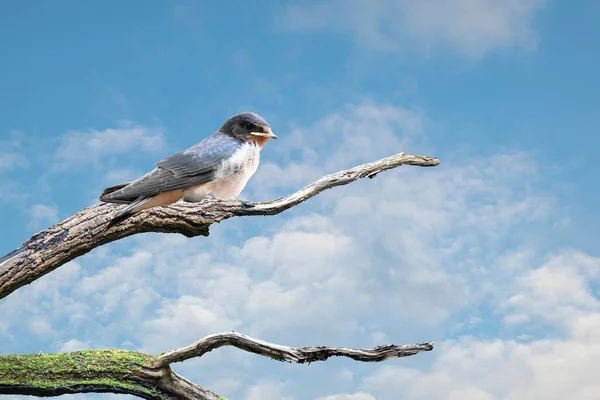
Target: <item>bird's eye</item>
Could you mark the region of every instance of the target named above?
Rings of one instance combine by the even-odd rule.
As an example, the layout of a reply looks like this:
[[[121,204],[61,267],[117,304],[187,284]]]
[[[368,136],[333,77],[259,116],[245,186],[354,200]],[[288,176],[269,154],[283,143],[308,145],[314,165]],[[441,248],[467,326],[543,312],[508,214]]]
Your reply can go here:
[[[251,123],[247,122],[243,124],[243,126],[246,130],[251,131],[254,129],[255,129],[255,125]]]

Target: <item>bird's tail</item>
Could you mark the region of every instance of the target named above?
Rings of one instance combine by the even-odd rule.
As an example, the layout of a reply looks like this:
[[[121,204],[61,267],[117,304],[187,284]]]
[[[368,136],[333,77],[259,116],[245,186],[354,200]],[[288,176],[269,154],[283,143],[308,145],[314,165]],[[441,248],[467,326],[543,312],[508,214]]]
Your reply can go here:
[[[151,200],[154,196],[141,196],[136,199],[120,210],[118,212],[108,224],[107,229],[121,222],[130,217],[135,213],[135,209],[141,206]]]
[[[126,184],[121,184],[106,188],[102,193],[99,198],[99,200],[104,202],[123,203],[129,203],[129,201],[127,200],[120,200],[112,199],[109,195],[129,185],[131,183],[124,183]]]

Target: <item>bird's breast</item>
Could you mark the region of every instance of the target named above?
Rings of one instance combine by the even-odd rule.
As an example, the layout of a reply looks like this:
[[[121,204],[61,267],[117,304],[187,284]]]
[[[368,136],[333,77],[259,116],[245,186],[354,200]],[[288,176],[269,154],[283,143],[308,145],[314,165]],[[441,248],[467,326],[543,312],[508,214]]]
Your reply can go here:
[[[248,178],[254,174],[258,166],[260,157],[260,150],[258,146],[250,141],[241,145],[239,149],[234,152],[228,159],[223,160],[215,172],[215,178],[218,179],[227,177],[233,175],[247,176]]]
[[[199,201],[202,197],[208,193],[215,195],[223,199],[233,199],[237,197],[243,189],[252,175],[256,172],[260,159],[260,149],[255,143],[245,143],[228,158],[222,161],[215,171],[214,178],[212,181],[186,190],[184,196],[184,200],[189,201]]]

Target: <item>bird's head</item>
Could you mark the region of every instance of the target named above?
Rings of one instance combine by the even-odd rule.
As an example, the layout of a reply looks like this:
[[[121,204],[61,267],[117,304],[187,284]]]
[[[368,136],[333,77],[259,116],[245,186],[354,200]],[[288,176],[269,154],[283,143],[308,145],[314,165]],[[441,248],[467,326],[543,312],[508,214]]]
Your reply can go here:
[[[273,133],[269,124],[261,117],[258,114],[250,112],[244,112],[235,115],[226,120],[220,129],[220,131],[226,134],[248,142],[255,142],[262,148],[268,139],[277,139],[277,136]]]

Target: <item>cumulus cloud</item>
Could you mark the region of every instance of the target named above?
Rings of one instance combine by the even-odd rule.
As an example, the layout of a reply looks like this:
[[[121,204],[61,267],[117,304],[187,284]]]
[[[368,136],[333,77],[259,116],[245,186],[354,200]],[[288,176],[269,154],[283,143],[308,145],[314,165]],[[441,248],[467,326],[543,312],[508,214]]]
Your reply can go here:
[[[525,323],[538,318],[550,323],[541,338],[529,339],[490,339],[484,340],[469,336],[454,340],[447,340],[437,346],[435,353],[436,357],[431,365],[420,369],[407,367],[386,365],[362,380],[361,388],[379,399],[520,399],[527,398],[560,399],[591,399],[600,396],[600,387],[592,371],[600,352],[600,300],[593,290],[598,283],[599,259],[575,251],[564,251],[550,257],[543,265],[521,270],[508,291],[497,300],[501,304],[508,304],[509,312],[517,312],[525,316],[520,322]],[[560,328],[557,334],[549,330],[552,326]]]
[[[528,235],[539,235],[555,217],[558,203],[539,186],[539,168],[530,153],[512,152],[453,161],[450,156],[439,168],[423,169],[406,167],[380,174],[377,178],[327,192],[278,218],[260,219],[259,227],[243,230],[232,220],[213,227],[210,238],[188,238],[172,235],[139,235],[95,251],[11,295],[4,301],[0,332],[11,346],[14,335],[33,335],[44,331],[43,316],[50,324],[56,348],[75,348],[80,345],[134,348],[155,353],[188,344],[207,334],[233,329],[278,343],[301,346],[322,344],[361,347],[379,344],[431,340],[441,343],[434,352],[376,367],[357,367],[354,362],[344,360],[307,366],[290,366],[224,349],[175,368],[190,379],[217,384],[232,398],[318,398],[330,400],[356,400],[425,398],[545,398],[541,382],[525,380],[555,356],[565,365],[542,375],[551,380],[563,368],[590,367],[582,352],[568,354],[564,349],[597,341],[598,302],[594,287],[599,269],[597,259],[573,250],[554,254],[527,241]],[[272,168],[297,171],[294,185],[306,183],[322,174],[402,151],[427,150],[426,132],[431,123],[422,111],[367,102],[349,106],[306,127],[297,127],[282,148],[283,161]],[[278,193],[292,185],[279,176],[259,177],[250,190],[253,195]],[[564,389],[580,383],[590,396],[595,393],[585,373],[572,372]],[[515,388],[499,387],[502,374],[518,375]],[[547,332],[531,331],[532,323],[539,321],[558,329]],[[320,133],[311,148],[304,146],[309,129]],[[20,313],[29,313],[32,323],[18,324]]]
[[[417,50],[426,53],[437,50],[454,52],[469,58],[477,58],[494,49],[511,48],[534,48],[537,42],[537,36],[531,25],[536,13],[545,6],[546,0],[508,0],[504,1],[484,0],[444,0],[422,1],[400,0],[328,0],[324,2],[297,2],[287,7],[284,20],[287,28],[298,30],[313,30],[329,28],[351,33],[362,47],[383,51]]]
[[[353,287],[353,293],[371,293],[369,301],[399,316],[419,316],[419,322],[437,323],[495,287],[493,283],[502,273],[488,270],[485,265],[493,265],[497,253],[501,253],[502,240],[511,231],[544,221],[555,205],[553,197],[535,191],[538,173],[536,164],[527,153],[517,152],[470,159],[468,162],[446,161],[443,168],[432,169],[402,168],[382,174],[372,181],[355,183],[350,187],[337,189],[312,200],[314,207],[329,216],[313,217],[312,231],[322,231],[325,226],[336,227],[331,236],[341,241],[346,237],[350,244],[333,254],[348,254],[348,260],[342,258],[318,266],[321,273],[339,277],[353,270],[352,282],[366,282],[371,279],[368,289],[363,284]],[[365,103],[349,107],[322,120],[307,128],[299,128],[291,135],[289,152],[296,155],[293,166],[306,183],[320,175],[404,150],[427,149],[423,131],[429,122],[422,112],[395,107]],[[260,256],[262,267],[272,262],[275,241],[283,240],[283,233],[271,239],[257,237],[248,242],[243,252],[246,262]],[[267,185],[285,186],[289,174],[271,175],[261,170],[256,187],[263,191]],[[305,239],[292,240],[278,253],[289,254],[290,259],[303,260],[303,247],[294,244],[304,243]],[[297,263],[281,260],[276,268],[281,270],[288,265],[293,274],[309,273],[314,262]],[[272,283],[263,289],[272,291],[272,295],[289,299],[301,282],[296,279],[292,290],[281,292]],[[316,130],[322,143],[306,148],[304,141]],[[336,142],[336,150],[332,151],[326,142]],[[309,276],[314,282],[321,281],[323,276]],[[322,237],[314,241],[329,246]],[[357,309],[352,309],[355,315],[365,318]],[[337,265],[344,266],[342,272],[335,271]],[[307,217],[294,220],[297,224]],[[276,278],[284,276],[280,271]],[[281,167],[284,171],[290,164]]]
[[[165,300],[161,306],[156,312],[156,317],[144,324],[145,332],[142,339],[142,348],[147,351],[154,352],[165,351],[164,336],[170,337],[179,342],[179,346],[184,346],[193,342],[206,335],[223,331],[234,330],[239,326],[239,322],[231,319],[218,303],[209,299],[190,296],[183,296],[175,300]]]
[[[11,348],[18,346],[13,333],[23,328],[22,323],[25,316],[31,322],[27,326],[27,332],[36,334],[38,327],[44,327],[43,321],[51,320],[54,325],[67,318],[74,319],[90,306],[62,295],[64,290],[77,282],[80,275],[80,267],[78,263],[72,262],[65,265],[58,270],[31,285],[27,286],[28,290],[22,290],[14,292],[3,301],[2,308],[3,317],[0,321],[0,333],[4,334],[6,340],[1,341]]]
[[[427,149],[424,132],[432,124],[422,110],[383,104],[378,104],[368,101],[349,105],[320,119],[308,126],[295,126],[282,142],[278,144],[278,155],[287,161],[282,164],[262,163],[246,192],[255,197],[268,198],[282,194],[311,182],[324,174],[351,167],[406,150],[410,143],[413,152]]]
[[[130,152],[154,152],[162,149],[166,146],[162,129],[148,127],[129,121],[121,121],[116,128],[109,128],[104,130],[76,131],[68,132],[62,136],[59,147],[55,153],[56,167],[61,168],[85,164],[96,164],[109,156],[123,154]]]
[[[507,323],[520,323],[536,321],[545,321],[561,327],[571,327],[572,319],[588,315],[592,313],[600,313],[600,302],[591,286],[593,282],[597,281],[600,274],[600,258],[596,258],[577,251],[570,251],[553,256],[541,267],[530,269],[517,279],[513,288],[513,293],[505,304],[509,311],[505,318]]]
[[[75,339],[70,339],[63,343],[59,349],[60,352],[71,352],[88,349],[90,348],[90,346],[89,342],[83,342],[79,340]]]
[[[35,204],[29,207],[30,220],[29,225],[34,228],[38,228],[47,225],[52,224],[58,221],[58,207],[54,205]]]
[[[480,340],[473,338],[465,338],[456,342],[447,342],[437,346],[436,350],[437,358],[429,368],[419,369],[397,366],[386,366],[363,380],[361,388],[381,400],[404,399],[523,399],[527,398],[560,399],[592,399],[600,397],[600,387],[593,372],[600,353],[600,346],[598,340],[583,340],[575,335],[562,340],[556,339],[542,339],[524,343],[513,340]],[[598,331],[600,319],[596,317],[594,324],[586,326]]]
[[[291,396],[287,396],[283,394],[284,385],[280,383],[267,381],[263,381],[258,383],[254,385],[249,389],[248,389],[243,398],[245,400],[255,400],[272,399],[289,400],[293,400],[296,398]]]

